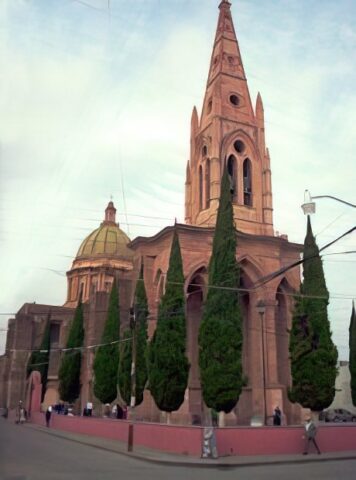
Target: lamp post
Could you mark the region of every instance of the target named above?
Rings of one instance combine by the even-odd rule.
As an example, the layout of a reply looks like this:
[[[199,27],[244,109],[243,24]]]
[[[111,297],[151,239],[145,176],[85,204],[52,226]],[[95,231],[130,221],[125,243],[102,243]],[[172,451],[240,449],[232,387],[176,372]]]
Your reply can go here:
[[[264,318],[266,306],[263,300],[259,300],[256,306],[258,312],[260,316],[261,324],[261,338],[262,360],[262,382],[263,388],[264,410],[264,419],[263,424],[266,425],[267,415],[267,411],[266,390],[266,386],[265,363],[265,345],[264,330],[265,332],[264,323]]]
[[[356,208],[356,205],[338,198],[330,195],[312,196],[309,191],[310,190],[305,190],[304,195],[304,202],[301,207],[305,215],[314,214],[316,208],[315,203],[313,200],[317,199],[326,198],[334,200],[347,205],[353,208]]]
[[[136,315],[135,308],[130,308],[130,326],[132,338],[132,350],[131,373],[131,395],[130,402],[131,414],[131,418],[128,431],[128,450],[130,453],[133,449],[134,425],[134,416],[135,412],[134,409],[136,402]]]

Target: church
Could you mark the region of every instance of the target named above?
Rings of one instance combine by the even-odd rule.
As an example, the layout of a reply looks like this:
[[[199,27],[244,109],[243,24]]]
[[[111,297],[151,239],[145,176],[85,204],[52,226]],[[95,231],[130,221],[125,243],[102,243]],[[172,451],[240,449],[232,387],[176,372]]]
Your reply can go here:
[[[102,223],[82,243],[67,274],[67,298],[62,306],[57,306],[25,303],[9,322],[5,355],[0,357],[0,406],[15,407],[19,401],[29,395],[26,377],[26,366],[31,350],[40,346],[46,320],[50,319],[51,350],[45,404],[58,403],[58,372],[62,349],[65,345],[74,310],[81,294],[84,303],[85,337],[81,377],[81,408],[88,400],[99,406],[93,394],[92,382],[93,346],[99,344],[106,317],[109,294],[114,277],[118,279],[121,317],[121,325],[127,325],[132,298],[141,262],[144,266],[144,279],[149,305],[149,337],[154,333],[160,296],[163,296],[174,227],[178,234],[182,253],[185,282],[187,335],[187,353],[190,364],[189,381],[183,404],[172,416],[172,421],[186,423],[203,419],[205,408],[201,392],[198,362],[198,335],[207,288],[209,263],[219,200],[221,177],[225,164],[229,172],[237,239],[236,257],[241,267],[241,305],[243,316],[243,368],[247,383],[234,410],[228,417],[228,424],[250,424],[252,418],[271,416],[275,406],[280,405],[288,424],[300,422],[300,407],[289,402],[286,392],[291,382],[288,350],[293,294],[300,286],[300,271],[297,267],[258,288],[253,287],[258,280],[300,259],[301,246],[288,241],[288,236],[274,233],[270,154],[265,143],[264,109],[261,95],[253,102],[250,95],[228,0],[221,0],[218,21],[201,113],[194,106],[191,118],[190,157],[186,166],[185,197],[185,223],[167,227],[151,237],[140,236],[131,241],[116,221],[116,210],[112,201],[107,205]],[[146,390],[144,401],[137,409],[137,417],[150,421],[159,421],[162,415]]]

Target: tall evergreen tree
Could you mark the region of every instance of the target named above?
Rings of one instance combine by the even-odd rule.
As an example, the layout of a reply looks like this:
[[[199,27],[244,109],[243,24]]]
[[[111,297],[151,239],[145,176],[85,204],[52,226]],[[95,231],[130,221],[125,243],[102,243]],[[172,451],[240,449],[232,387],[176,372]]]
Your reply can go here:
[[[143,395],[147,380],[147,360],[146,356],[147,344],[147,318],[149,313],[143,273],[143,264],[142,264],[139,278],[136,284],[136,289],[134,299],[135,328],[136,348],[135,370],[136,380],[135,405],[140,405],[143,400]],[[131,374],[132,352],[132,341],[122,342],[118,378],[120,394],[128,406],[130,404],[131,390]],[[132,331],[126,330],[123,337],[126,339],[132,337]]]
[[[207,406],[217,411],[228,413],[233,409],[237,402],[241,393],[244,380],[242,369],[242,346],[243,342],[242,325],[238,288],[239,284],[239,269],[236,257],[236,233],[233,218],[229,176],[225,165],[221,183],[221,192],[211,257],[209,265],[209,287],[199,333],[199,364],[203,397]]]
[[[59,393],[62,400],[72,403],[79,397],[81,385],[80,383],[81,363],[82,354],[81,351],[76,349],[83,347],[84,337],[84,329],[83,322],[84,318],[83,311],[83,305],[80,298],[74,314],[74,318],[71,325],[66,346],[67,349],[75,349],[77,350],[70,350],[64,353],[59,370]]]
[[[103,404],[110,403],[117,397],[117,374],[119,363],[119,352],[120,326],[119,295],[118,288],[116,280],[114,280],[110,296],[107,317],[102,336],[101,343],[106,345],[97,348],[93,364],[94,374],[94,394]],[[110,344],[112,341],[117,343]]]
[[[292,386],[289,391],[290,400],[314,411],[320,411],[330,405],[335,395],[335,381],[337,373],[337,350],[332,341],[327,311],[329,300],[329,295],[326,285],[321,257],[311,227],[310,217],[308,215],[307,232],[304,244],[303,259],[303,281],[300,288],[300,295],[296,300],[293,315],[289,349],[291,362]]]
[[[27,376],[29,376],[32,371],[39,371],[41,375],[42,388],[41,401],[43,402],[47,386],[48,375],[48,371],[50,352],[50,313],[47,318],[43,335],[41,343],[39,350],[34,350],[31,354],[27,366]]]
[[[148,365],[149,387],[156,404],[161,411],[170,412],[177,410],[184,400],[184,394],[187,386],[189,369],[189,364],[186,355],[186,330],[184,284],[183,266],[178,236],[175,228],[171,249],[165,294],[162,296],[159,306],[157,324],[154,337],[149,346]]]
[[[349,368],[351,376],[351,381],[350,381],[352,400],[354,406],[356,406],[356,314],[354,302],[353,301],[352,307],[352,311],[350,320],[349,335]]]
[[[127,405],[130,405],[131,393],[131,380],[132,352],[132,329],[126,329],[123,334],[123,341],[120,347],[120,359],[118,373],[118,385],[121,397]]]

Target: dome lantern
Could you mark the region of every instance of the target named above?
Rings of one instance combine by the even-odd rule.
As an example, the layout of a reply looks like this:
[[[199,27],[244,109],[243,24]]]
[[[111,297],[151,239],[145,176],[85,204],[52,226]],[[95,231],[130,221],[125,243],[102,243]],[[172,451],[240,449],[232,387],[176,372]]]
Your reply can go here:
[[[103,224],[114,223],[115,225],[116,219],[116,211],[117,211],[112,201],[110,201],[107,206],[105,210],[105,219],[103,223]],[[118,226],[120,225],[118,224],[117,224]]]

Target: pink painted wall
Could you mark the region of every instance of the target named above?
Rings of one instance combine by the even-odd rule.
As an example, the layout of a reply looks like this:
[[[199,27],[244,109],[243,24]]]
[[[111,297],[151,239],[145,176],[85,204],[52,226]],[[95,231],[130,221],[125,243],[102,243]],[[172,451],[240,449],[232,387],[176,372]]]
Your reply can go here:
[[[53,428],[74,433],[100,437],[114,440],[127,441],[128,435],[128,422],[124,421],[117,421],[109,419],[92,417],[92,418],[76,416],[59,415],[55,413],[52,413],[51,420],[51,428]],[[42,425],[45,425],[45,417],[44,413],[32,413],[31,422]]]
[[[229,428],[216,429],[217,445],[219,456],[236,455],[242,456],[259,455],[300,454],[304,448],[303,427],[235,427]],[[202,427],[166,425],[142,422],[134,424],[134,445],[146,447],[167,452],[195,456],[201,456],[202,434]],[[127,442],[129,421],[99,418],[75,417],[60,415],[53,413],[50,427],[65,431]],[[356,425],[325,425],[319,426],[317,441],[322,452],[351,451],[356,451]],[[44,413],[32,413],[31,422],[38,424],[45,425]]]
[[[202,431],[201,427],[165,425],[152,423],[136,423],[134,429],[134,443],[151,448],[168,452],[196,456],[200,456],[201,454]]]
[[[216,434],[219,455],[262,455],[291,454],[302,453],[304,446],[304,426],[296,427],[241,427],[217,429]],[[351,425],[321,425],[318,429],[317,442],[322,452],[351,451],[356,449],[356,426]],[[315,447],[311,445],[310,450]]]

